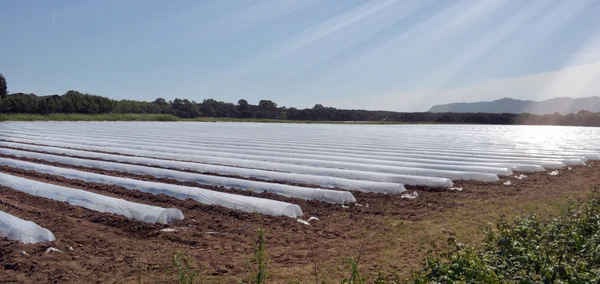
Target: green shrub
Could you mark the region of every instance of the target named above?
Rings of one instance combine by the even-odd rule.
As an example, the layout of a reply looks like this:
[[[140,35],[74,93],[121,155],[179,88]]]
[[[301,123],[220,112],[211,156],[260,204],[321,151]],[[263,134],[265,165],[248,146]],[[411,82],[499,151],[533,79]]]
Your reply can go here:
[[[598,190],[594,189],[590,200],[584,203],[571,201],[567,210],[559,216],[543,222],[536,216],[520,216],[511,222],[503,218],[498,221],[495,230],[488,229],[482,246],[476,249],[456,242],[452,237],[448,240],[453,248],[446,252],[434,254],[429,253],[423,270],[414,274],[415,283],[551,283],[596,283],[600,281],[600,202]]]

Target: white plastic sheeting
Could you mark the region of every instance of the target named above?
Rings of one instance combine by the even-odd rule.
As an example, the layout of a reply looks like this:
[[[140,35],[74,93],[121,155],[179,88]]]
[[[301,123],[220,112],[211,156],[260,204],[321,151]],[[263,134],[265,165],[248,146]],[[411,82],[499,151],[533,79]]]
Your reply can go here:
[[[276,180],[324,186],[333,188],[338,187],[343,189],[367,192],[389,193],[396,194],[404,191],[404,185],[395,183],[354,180],[332,177],[299,174],[276,172],[251,169],[199,164],[190,165],[197,171],[256,178],[267,180]],[[75,158],[15,150],[4,148],[0,148],[0,154],[39,159],[66,164],[91,167],[108,166],[116,166],[112,164],[102,163],[97,163]],[[182,175],[182,173],[170,170],[158,171],[152,171],[162,173],[161,177],[177,178],[181,180],[187,180],[212,185],[229,186],[233,187],[232,182],[235,183],[232,178],[224,178],[216,179],[212,176],[193,174]],[[126,157],[127,162],[145,165],[159,166],[171,168],[192,169],[184,166],[191,163],[170,161],[162,162],[160,160],[150,159],[154,164],[147,163],[148,158]],[[245,183],[241,186],[251,186],[245,189],[258,190],[256,181],[251,183]],[[140,167],[133,167],[141,170],[143,174],[151,174]],[[123,169],[123,165],[116,165],[119,171]],[[215,183],[210,183],[206,178],[218,181]],[[109,156],[104,153],[103,157]],[[295,187],[284,187],[287,188],[297,188]]]
[[[298,205],[274,200],[245,196],[213,191],[201,188],[150,182],[104,175],[45,165],[9,159],[0,159],[1,164],[23,169],[60,176],[71,179],[78,179],[87,182],[93,182],[121,186],[129,189],[136,190],[153,194],[164,194],[179,199],[184,200],[189,198],[203,204],[210,205],[218,205],[237,210],[248,212],[256,212],[268,215],[298,217],[302,215],[302,210]]]
[[[283,171],[291,173],[327,176],[329,171],[335,170],[332,176],[350,179],[384,181],[383,177],[397,176],[429,177],[440,173],[421,171],[426,170],[450,171],[441,173],[445,178],[464,179],[473,172],[488,174],[504,175],[508,170],[525,171],[541,171],[545,169],[559,169],[567,165],[583,165],[587,159],[600,159],[600,132],[595,129],[570,127],[442,125],[326,125],[229,123],[91,122],[70,123],[35,122],[31,123],[4,123],[0,126],[4,134],[0,139],[23,143],[34,143],[98,151],[109,151],[124,155],[137,155],[167,160],[189,161],[201,164],[217,164],[232,167],[248,167],[268,171]],[[343,175],[357,174],[353,178]]]
[[[159,143],[155,142],[146,142],[142,139],[123,138],[118,141],[101,137],[94,137],[94,141],[88,138],[75,135],[66,136],[53,134],[52,136],[43,138],[44,142],[53,141],[53,142],[75,144],[77,148],[81,145],[100,147],[111,147],[158,152],[182,154],[199,155],[267,161],[281,163],[298,164],[298,161],[305,161],[306,159],[365,164],[389,166],[403,168],[417,168],[447,171],[460,171],[484,173],[499,175],[511,175],[512,171],[508,167],[476,165],[456,165],[414,162],[399,161],[396,159],[373,159],[373,157],[336,156],[329,153],[323,153],[315,154],[314,151],[298,151],[298,153],[292,153],[284,151],[273,151],[273,149],[262,148],[249,150],[236,147],[226,148],[222,146],[192,145],[186,145],[182,148],[172,147],[175,145],[168,145],[171,147],[166,147]],[[32,141],[40,141],[37,135],[33,134],[31,135],[5,134],[5,138],[28,139],[35,139]],[[276,157],[272,156],[276,153]]]
[[[266,145],[247,145],[240,142],[234,142],[227,140],[221,140],[216,142],[208,141],[208,145],[178,140],[166,142],[173,148],[208,150],[219,152],[226,150],[230,153],[234,152],[238,153],[240,149],[249,150],[261,150],[265,154],[290,157],[306,157],[307,153],[313,157],[317,154],[319,159],[333,159],[329,156],[339,156],[334,159],[346,157],[368,159],[374,164],[384,161],[394,161],[395,165],[421,168],[476,171],[506,175],[506,169],[530,172],[537,172],[545,170],[541,165],[521,164],[512,162],[490,161],[492,162],[473,161],[441,160],[439,155],[433,157],[432,153],[418,154],[407,158],[406,153],[380,153],[376,151],[367,151],[363,149],[354,149],[350,150],[338,149],[332,146],[324,145],[308,149],[301,146],[288,144],[285,148],[281,145],[268,141],[260,142]],[[85,136],[73,135],[68,136],[42,130],[36,133],[29,133],[25,134],[12,131],[6,131],[5,139],[15,138],[30,139],[37,137],[43,137],[45,141],[72,141],[73,137],[80,137],[80,144],[100,146],[108,145],[102,141],[107,141],[111,143],[133,141],[123,145],[136,148],[140,145],[156,146],[165,144],[160,142],[161,138],[155,136],[147,137],[138,135],[135,139],[125,135],[86,133]],[[550,166],[560,167],[563,163],[550,163]]]
[[[184,154],[178,154],[179,150],[171,148],[159,147],[151,147],[155,150],[138,150],[119,147],[101,146],[91,146],[74,143],[70,143],[38,140],[27,140],[16,138],[3,138],[10,141],[39,143],[45,145],[78,149],[116,153],[138,156],[160,158],[185,161],[204,162],[209,162],[210,158],[216,157],[225,159],[224,165],[240,166],[248,161],[264,161],[278,163],[326,168],[342,169],[397,174],[407,175],[440,177],[455,180],[474,180],[488,182],[494,182],[500,179],[496,174],[478,172],[443,170],[394,166],[389,163],[383,164],[369,164],[364,161],[347,162],[298,158],[273,157],[238,154],[217,153],[210,151],[195,151]],[[507,175],[513,174],[511,170],[502,167],[502,171]],[[168,152],[169,148],[173,151]]]
[[[163,141],[189,141],[203,144],[210,140],[220,143],[224,141],[253,145],[284,146],[292,145],[296,147],[307,145],[312,148],[322,145],[334,146],[338,149],[350,149],[354,147],[386,151],[399,151],[411,146],[421,149],[436,148],[452,150],[466,150],[475,153],[506,151],[503,155],[514,153],[530,154],[534,153],[545,154],[567,153],[592,154],[593,150],[600,147],[591,143],[598,134],[597,130],[573,127],[462,125],[324,125],[280,124],[254,124],[222,123],[211,124],[191,123],[162,123],[158,122],[140,123],[118,122],[91,122],[67,123],[45,122],[23,123],[4,123],[4,129],[32,133],[36,131],[46,131],[55,133],[128,135],[134,132],[136,138],[143,135],[155,137],[159,134],[169,134],[156,137]],[[242,136],[245,140],[231,140]],[[596,150],[595,157],[599,156]],[[349,137],[353,139],[342,139]]]
[[[417,144],[407,141],[412,137],[406,137],[401,141],[396,142],[392,145],[380,141],[375,145],[357,142],[341,142],[349,145],[332,145],[328,143],[309,141],[310,138],[299,140],[294,143],[275,141],[257,137],[247,137],[242,141],[229,139],[225,137],[209,137],[205,135],[191,139],[187,136],[182,136],[173,132],[175,139],[164,137],[157,138],[156,134],[148,136],[136,130],[135,141],[139,143],[150,142],[149,145],[154,145],[158,142],[167,141],[180,145],[190,144],[195,147],[202,147],[219,146],[229,149],[264,149],[277,152],[288,149],[293,149],[293,153],[302,153],[302,149],[310,151],[306,154],[321,153],[332,155],[344,153],[340,156],[355,156],[362,153],[362,157],[371,158],[375,156],[382,159],[378,154],[385,152],[386,156],[396,159],[401,159],[407,154],[441,154],[459,157],[473,157],[486,158],[494,160],[501,159],[507,160],[525,158],[559,160],[565,158],[584,158],[589,154],[572,151],[564,153],[531,151],[523,152],[513,149],[508,150],[486,149],[465,149],[458,145],[445,145],[441,147],[432,145],[437,141],[427,141],[427,143]],[[131,137],[126,134],[120,134],[121,129],[101,129],[93,132],[87,131],[69,131],[70,135],[83,138],[108,139],[124,141]],[[52,137],[56,138],[65,137],[59,133],[42,130],[38,133],[23,133],[23,131],[6,131],[7,135],[19,137],[19,135]],[[590,157],[598,157],[598,153],[589,153]]]
[[[174,221],[183,220],[183,214],[179,209],[171,208],[164,208],[137,203],[72,188],[49,184],[31,180],[6,174],[0,173],[0,185],[33,195],[58,201],[66,202],[72,205],[86,208],[95,211],[112,213],[148,223],[157,223],[166,224]]]
[[[27,244],[43,242],[50,242],[55,240],[55,237],[51,231],[40,226],[33,222],[24,220],[4,212],[0,211],[0,237],[6,238],[10,240],[17,241]]]
[[[243,168],[258,169],[323,176],[327,176],[343,178],[355,180],[363,180],[396,183],[407,185],[417,185],[437,187],[449,187],[453,185],[452,181],[447,178],[443,178],[422,176],[400,175],[338,169],[309,167],[305,166],[282,164],[258,161],[240,160],[238,166],[242,168],[235,168],[233,174],[238,174],[242,175]],[[230,174],[231,170],[225,169],[230,167],[217,166],[229,163],[233,159],[229,159],[214,157],[204,157],[208,164],[186,162],[169,160],[168,155],[164,155],[163,159],[125,156],[61,148],[49,146],[41,146],[0,141],[0,146],[4,146],[33,151],[38,151],[89,158],[93,158],[128,163],[139,164],[172,168],[194,170],[204,172],[212,172]]]
[[[337,190],[293,186],[275,183],[262,182],[224,177],[184,172],[172,170],[110,162],[80,159],[44,154],[23,152],[7,149],[0,149],[0,153],[5,154],[9,154],[39,159],[44,159],[48,161],[77,165],[85,167],[126,172],[142,175],[150,175],[155,177],[176,179],[182,181],[191,181],[206,185],[213,185],[222,186],[228,188],[248,190],[260,193],[265,192],[269,192],[288,197],[299,198],[307,200],[316,200],[331,203],[340,203],[355,202],[356,200],[350,192]],[[6,163],[12,163],[8,160]],[[0,161],[0,164],[5,163]]]
[[[195,145],[211,145],[228,149],[241,147],[240,145],[257,149],[264,145],[265,149],[276,152],[278,147],[288,147],[295,150],[305,149],[315,153],[323,149],[328,154],[336,152],[355,155],[364,150],[369,158],[381,153],[394,158],[403,160],[407,155],[420,155],[427,154],[423,158],[436,160],[436,156],[447,156],[463,159],[478,158],[472,161],[505,161],[513,163],[520,158],[531,161],[548,159],[559,161],[569,156],[575,159],[581,159],[573,155],[587,155],[591,158],[600,156],[599,154],[563,149],[564,153],[550,151],[539,147],[527,149],[515,149],[513,145],[508,145],[494,141],[481,143],[478,139],[494,138],[496,133],[483,133],[482,137],[472,136],[479,134],[475,131],[467,132],[463,129],[480,128],[477,126],[453,126],[449,125],[439,126],[366,126],[354,125],[350,126],[334,125],[248,125],[242,126],[231,123],[220,123],[216,126],[154,123],[146,123],[142,129],[131,124],[123,123],[96,123],[92,131],[79,124],[71,124],[67,132],[71,134],[89,136],[99,135],[116,140],[127,139],[131,131],[135,131],[135,141],[148,137],[160,143],[165,142],[176,145],[190,141]],[[400,129],[401,138],[393,135],[395,129]],[[67,124],[51,124],[56,128],[64,128]],[[521,130],[527,127],[501,127],[503,128]],[[30,128],[44,131],[38,124]],[[353,139],[344,139],[346,134],[351,134]],[[46,131],[45,136],[53,136],[56,132],[50,133]],[[492,125],[482,127],[492,129]],[[194,132],[203,134],[194,136]],[[364,142],[368,139],[377,141]],[[156,136],[165,133],[170,135]]]

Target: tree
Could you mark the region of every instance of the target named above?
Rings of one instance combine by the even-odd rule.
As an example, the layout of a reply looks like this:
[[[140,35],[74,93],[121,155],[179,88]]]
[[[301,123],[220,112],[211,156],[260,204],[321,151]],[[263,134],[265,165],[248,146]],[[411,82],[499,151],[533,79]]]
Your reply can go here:
[[[247,109],[249,107],[249,103],[245,99],[242,99],[238,100],[238,105],[240,109],[240,111],[243,110]]]
[[[259,109],[266,111],[273,111],[277,110],[277,104],[269,100],[261,100],[259,103]]]
[[[3,99],[6,97],[7,93],[7,84],[5,79],[3,75],[0,72],[0,98]]]
[[[165,106],[169,104],[164,98],[158,98],[153,102],[156,104],[160,106]]]
[[[252,116],[252,112],[250,104],[245,99],[241,99],[237,102],[239,103],[235,106],[239,113],[241,118],[251,118]]]
[[[279,116],[281,111],[280,112],[277,108],[277,104],[269,100],[261,100],[258,105],[258,110],[253,115],[257,118],[265,119],[263,118],[270,119],[275,119]]]

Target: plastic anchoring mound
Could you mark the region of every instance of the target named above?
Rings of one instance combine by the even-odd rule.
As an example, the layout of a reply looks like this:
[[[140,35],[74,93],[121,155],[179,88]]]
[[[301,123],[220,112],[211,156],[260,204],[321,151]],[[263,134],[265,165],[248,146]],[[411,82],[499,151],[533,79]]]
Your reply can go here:
[[[548,175],[555,176],[559,174],[558,170],[555,170],[549,173],[548,174]]]
[[[503,183],[504,185],[509,186],[512,184],[511,181],[507,181]]]
[[[412,193],[408,193],[401,195],[401,198],[408,199],[415,199],[419,196],[417,192],[415,191]]]
[[[10,240],[17,241],[27,244],[30,244],[42,242],[50,242],[55,240],[53,233],[46,229],[41,227],[35,223],[21,219],[7,213],[0,211],[0,237],[6,238]]]
[[[54,252],[59,253],[64,253],[64,252],[58,249],[51,247],[50,247],[44,252],[47,254]]]

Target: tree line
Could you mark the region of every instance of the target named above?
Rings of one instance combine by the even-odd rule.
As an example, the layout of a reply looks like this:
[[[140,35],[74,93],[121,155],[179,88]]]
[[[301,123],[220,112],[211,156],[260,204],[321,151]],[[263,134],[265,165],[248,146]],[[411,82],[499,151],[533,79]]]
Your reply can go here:
[[[6,95],[4,91],[0,104],[0,113],[40,114],[44,115],[57,113],[72,114],[106,114],[110,113],[129,114],[168,114],[183,118],[209,117],[220,118],[263,119],[326,121],[360,121],[383,122],[492,124],[524,124],[549,125],[600,126],[600,113],[594,113],[587,111],[581,111],[575,114],[561,115],[557,113],[552,115],[473,113],[443,113],[376,111],[339,109],[318,104],[312,108],[300,109],[290,107],[278,106],[275,102],[268,100],[261,100],[256,106],[243,99],[239,100],[236,104],[209,99],[198,102],[182,99],[175,99],[170,101],[160,98],[153,101],[115,100],[101,96],[86,94],[71,90],[62,95],[37,96],[33,94],[15,93]],[[0,83],[0,92],[6,89],[5,79],[1,76]]]

